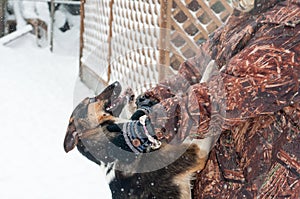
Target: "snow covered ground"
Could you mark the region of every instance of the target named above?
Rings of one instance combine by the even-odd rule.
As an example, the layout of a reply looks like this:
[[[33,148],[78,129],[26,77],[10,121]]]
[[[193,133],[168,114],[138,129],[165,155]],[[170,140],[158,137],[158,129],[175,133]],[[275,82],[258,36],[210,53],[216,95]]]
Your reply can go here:
[[[74,89],[76,84],[75,98],[76,104],[81,97],[91,94],[78,82],[78,37],[70,35],[79,34],[74,30],[61,35],[58,31],[56,37],[60,40],[54,44],[54,54],[47,49],[36,48],[35,37],[29,34],[4,47],[0,45],[0,85],[1,89],[0,106],[0,136],[0,199],[7,199],[81,199],[86,198],[91,199],[95,198],[102,199],[110,198],[109,188],[104,182],[104,178],[99,167],[82,156],[75,150],[66,155],[63,149],[63,141],[69,118],[74,106]]]

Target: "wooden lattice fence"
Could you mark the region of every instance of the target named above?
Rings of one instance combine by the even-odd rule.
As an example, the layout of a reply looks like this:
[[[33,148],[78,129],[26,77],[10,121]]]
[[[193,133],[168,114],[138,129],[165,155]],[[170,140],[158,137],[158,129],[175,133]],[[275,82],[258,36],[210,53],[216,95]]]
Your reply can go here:
[[[184,1],[180,0],[173,0],[171,19],[170,21],[172,30],[173,30],[171,38],[171,52],[176,53],[176,54],[171,55],[170,63],[173,68],[177,69],[180,64],[181,63],[188,58],[195,56],[197,49],[201,42],[205,41],[210,33],[223,24],[231,12],[232,8],[228,2],[224,0],[188,0]]]
[[[139,0],[132,1],[121,0],[82,0],[81,9],[81,39],[80,72],[81,79],[90,87],[95,90],[101,89],[102,86],[112,81],[118,80],[123,84],[132,87],[135,91],[140,92],[156,83],[160,80],[168,76],[170,71],[169,66],[176,70],[182,62],[188,58],[195,56],[199,45],[209,37],[207,36],[224,23],[226,19],[232,11],[231,3],[227,0]]]

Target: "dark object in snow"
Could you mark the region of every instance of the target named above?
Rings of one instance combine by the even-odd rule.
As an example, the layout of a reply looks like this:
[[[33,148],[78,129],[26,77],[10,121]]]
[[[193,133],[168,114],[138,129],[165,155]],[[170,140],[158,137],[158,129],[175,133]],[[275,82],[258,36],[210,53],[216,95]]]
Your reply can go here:
[[[72,14],[73,15],[80,15],[80,5],[70,4],[64,4],[64,6],[68,12]],[[75,1],[79,2],[81,0],[72,0]]]
[[[67,20],[63,26],[59,28],[62,32],[67,32],[65,31],[70,30],[70,27],[68,21]]]
[[[54,9],[54,11],[57,11],[61,6],[65,7],[65,8],[70,14],[75,15],[79,15],[80,13],[80,5],[73,4],[69,4],[65,3],[66,4],[56,3]],[[50,13],[51,11],[51,2],[48,2],[48,6]],[[72,0],[75,1],[79,2],[81,0]]]
[[[300,150],[299,146],[300,138],[300,91],[299,87],[300,71],[300,2],[296,0],[282,1],[270,0],[272,1],[256,0],[254,10],[245,13],[235,10],[224,26],[218,29],[201,47],[196,57],[181,64],[178,75],[162,82],[144,94],[150,99],[158,100],[163,106],[168,117],[149,116],[158,133],[162,133],[167,142],[175,138],[180,141],[189,136],[202,138],[216,134],[214,131],[209,129],[212,121],[219,122],[221,134],[216,146],[212,150],[204,170],[198,174],[194,187],[194,198],[300,198]],[[207,81],[198,84],[211,60],[216,61],[217,73],[211,75]],[[192,117],[193,127],[189,132],[182,131],[186,123],[184,119]],[[174,111],[177,106],[183,106],[188,107],[186,113]],[[162,119],[165,124],[173,124],[162,129],[160,123]],[[158,105],[153,105],[153,111],[159,110]],[[178,123],[174,123],[175,116],[179,118]],[[225,106],[225,113],[221,108]],[[183,102],[177,99],[185,99]],[[174,127],[179,129],[174,131]]]

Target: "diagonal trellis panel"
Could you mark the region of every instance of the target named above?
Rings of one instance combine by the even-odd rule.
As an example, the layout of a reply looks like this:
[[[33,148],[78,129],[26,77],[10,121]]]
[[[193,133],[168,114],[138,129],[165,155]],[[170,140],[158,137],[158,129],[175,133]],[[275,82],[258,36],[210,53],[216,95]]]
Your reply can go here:
[[[186,1],[178,0],[173,0],[172,10],[170,18],[171,27],[172,29],[170,45],[171,55],[171,65],[174,69],[178,69],[179,65],[185,60],[192,57],[196,54],[199,44],[200,44],[207,39],[209,34],[211,33],[217,28],[223,24],[232,11],[231,5],[225,0],[184,0]]]
[[[183,61],[191,57],[195,56],[200,44],[205,41],[210,33],[223,24],[232,11],[230,0],[136,0],[132,1],[122,0],[81,0],[81,26],[82,24],[81,37],[80,74],[81,78],[87,85],[93,89],[97,89],[99,82],[103,85],[116,80],[129,87],[139,92],[152,86],[160,80],[170,75],[168,67],[169,66],[176,70]]]

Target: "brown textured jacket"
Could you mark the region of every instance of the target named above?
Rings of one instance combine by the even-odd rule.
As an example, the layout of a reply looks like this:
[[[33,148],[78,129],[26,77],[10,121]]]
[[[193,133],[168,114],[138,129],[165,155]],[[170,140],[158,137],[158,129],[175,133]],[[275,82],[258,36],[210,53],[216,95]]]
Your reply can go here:
[[[248,13],[234,12],[223,27],[217,30],[206,43],[202,45],[196,57],[182,64],[176,76],[162,82],[155,87],[147,91],[146,94],[159,100],[166,110],[167,118],[163,123],[168,124],[176,122],[183,123],[192,118],[193,123],[189,126],[188,130],[174,131],[174,126],[165,125],[161,131],[162,126],[156,125],[156,129],[160,136],[169,139],[177,136],[180,140],[191,135],[202,138],[214,133],[214,130],[209,130],[210,126],[217,123],[220,128],[220,137],[211,152],[205,168],[197,177],[194,188],[194,198],[300,198],[300,91],[299,87],[300,77],[300,0],[280,1],[272,0],[265,4],[256,0],[256,9]],[[211,63],[213,59],[217,68],[217,73],[213,73],[206,82],[199,83],[207,66]],[[187,110],[188,116],[181,112],[177,119],[175,114],[177,105],[183,103]],[[153,115],[151,120],[160,121],[159,115]]]

